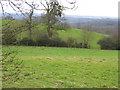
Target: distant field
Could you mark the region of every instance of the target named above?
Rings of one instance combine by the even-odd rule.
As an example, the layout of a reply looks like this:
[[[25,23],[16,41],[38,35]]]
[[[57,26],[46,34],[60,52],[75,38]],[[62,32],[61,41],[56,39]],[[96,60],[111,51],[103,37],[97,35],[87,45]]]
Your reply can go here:
[[[71,28],[72,29],[64,30],[58,30],[57,33],[58,31],[58,36],[63,40],[66,42],[68,41],[66,40],[70,37],[74,38],[75,40],[76,38],[77,43],[81,43],[83,39],[82,37],[83,35],[83,30],[79,29]],[[106,35],[98,33],[92,32],[92,40],[90,41],[90,45],[92,49],[100,49],[100,45],[97,44],[98,41],[105,36],[109,36],[107,35]],[[32,38],[35,40],[36,37],[39,36],[40,32],[43,31],[41,32],[46,32],[45,28],[46,30],[46,26],[43,24],[38,24],[32,31],[33,35],[32,33]],[[22,32],[22,33],[18,35],[17,39],[20,40],[23,38],[28,37],[29,33],[28,35],[28,31],[24,31],[26,32]],[[15,27],[15,25],[18,25],[22,22],[24,21],[18,21],[20,22],[16,21],[13,21]],[[8,22],[10,21],[8,20],[2,20],[3,25],[7,23]],[[37,33],[39,35],[36,35],[36,31]]]
[[[79,43],[82,42],[83,36],[82,38],[83,34],[83,30],[79,29],[71,28],[73,29],[70,29],[66,31],[63,30],[59,31],[58,32],[60,37],[65,41],[67,41],[67,40],[68,37],[72,37],[76,39],[78,43],[79,41]],[[107,36],[109,35],[99,34],[101,33],[92,32],[92,37],[90,37],[91,38],[90,43],[91,48],[94,49],[100,49],[100,45],[96,43],[100,40],[100,39],[106,36]],[[88,33],[88,38],[89,36],[89,35]]]
[[[20,75],[20,80],[15,83],[7,85],[8,84],[3,84],[3,87],[10,88],[8,87],[21,88],[94,88],[116,88],[118,84],[118,51],[114,50],[90,50],[86,49],[70,48],[65,48],[45,47],[36,47],[18,46],[11,46],[11,49],[14,50],[19,50],[19,53],[17,57],[18,57],[22,60],[25,67]],[[25,76],[25,74],[27,74],[29,73],[31,75]]]

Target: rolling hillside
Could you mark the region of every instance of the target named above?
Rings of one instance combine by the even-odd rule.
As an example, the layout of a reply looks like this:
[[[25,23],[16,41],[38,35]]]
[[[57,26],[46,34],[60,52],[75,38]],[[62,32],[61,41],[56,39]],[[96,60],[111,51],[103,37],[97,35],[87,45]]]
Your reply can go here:
[[[97,43],[99,39],[103,38],[105,36],[109,36],[107,35],[101,34],[93,32],[91,32],[92,36],[91,39],[90,44],[93,49],[89,49],[71,48],[50,47],[46,47],[22,46],[6,46],[8,47],[3,46],[3,51],[12,51],[17,51],[16,60],[23,60],[22,64],[23,66],[19,75],[19,80],[13,83],[9,83],[8,81],[2,83],[4,89],[5,88],[117,88],[118,86],[118,51],[116,50],[92,50],[95,49],[99,49],[100,47]],[[67,30],[58,30],[56,34],[53,37],[58,36],[63,40],[67,42],[67,39],[70,37],[74,38],[78,43],[83,41],[84,30],[72,28],[71,28]],[[32,31],[32,38],[33,40],[47,32],[46,31],[45,29],[47,27],[43,24],[38,24]],[[18,41],[19,40],[23,38],[28,37],[28,31],[25,31],[21,33],[16,37]],[[21,21],[13,21],[12,25],[13,29],[18,25],[25,22]],[[3,20],[3,24],[8,23],[8,20]],[[12,78],[8,80],[13,80],[16,78]],[[90,34],[87,34],[89,37],[90,39]],[[10,72],[6,71],[8,72],[6,73],[12,73]]]
[[[58,36],[63,40],[66,42],[67,42],[67,39],[72,37],[72,38],[76,40],[77,44],[78,43],[82,42],[83,38],[84,37],[82,37],[84,33],[82,29],[79,29],[71,28],[67,30],[57,30],[57,34],[58,32],[57,36]],[[96,49],[100,49],[100,47],[97,43],[99,40],[105,36],[108,36],[106,35],[94,32],[92,32],[92,37],[89,38],[91,38],[90,43],[91,48]],[[42,31],[42,33],[46,33],[48,31],[45,30],[46,26],[43,24],[42,23],[38,24],[35,28],[33,28],[32,32],[32,36],[33,40],[37,39],[35,38],[41,35],[39,35]],[[20,33],[17,38],[19,40],[21,40],[23,38],[28,37],[28,31],[27,31]],[[23,21],[13,21],[14,26],[20,24],[22,22],[23,24]],[[2,20],[2,23],[5,24],[6,23],[10,21],[8,20]],[[37,32],[37,36],[36,34]]]

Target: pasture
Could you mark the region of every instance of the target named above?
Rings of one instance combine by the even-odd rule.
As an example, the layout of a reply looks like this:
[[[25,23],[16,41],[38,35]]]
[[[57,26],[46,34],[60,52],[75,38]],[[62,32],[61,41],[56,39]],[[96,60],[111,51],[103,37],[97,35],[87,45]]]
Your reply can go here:
[[[18,50],[19,52],[20,53],[16,56],[21,60],[23,60],[24,68],[22,68],[22,71],[19,76],[20,78],[17,82],[9,84],[5,83],[3,83],[3,87],[6,88],[117,88],[118,86],[118,51],[116,50],[94,50],[75,48],[66,48],[46,47],[40,47],[20,46],[11,46],[9,47],[13,50]]]

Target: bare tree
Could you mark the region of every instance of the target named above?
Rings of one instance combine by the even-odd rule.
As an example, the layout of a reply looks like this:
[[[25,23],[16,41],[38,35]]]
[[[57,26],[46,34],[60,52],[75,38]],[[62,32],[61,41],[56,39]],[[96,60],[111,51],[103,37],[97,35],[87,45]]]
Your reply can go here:
[[[31,35],[32,37],[32,28],[36,26],[36,24],[33,24],[33,19],[32,21],[33,17],[34,11],[37,10],[38,5],[33,1],[30,3],[29,3],[25,1],[25,5],[26,4],[31,8],[28,10],[27,11],[26,15],[27,13],[26,19],[26,23],[28,28],[27,28],[29,32],[29,37],[30,41],[32,39]]]

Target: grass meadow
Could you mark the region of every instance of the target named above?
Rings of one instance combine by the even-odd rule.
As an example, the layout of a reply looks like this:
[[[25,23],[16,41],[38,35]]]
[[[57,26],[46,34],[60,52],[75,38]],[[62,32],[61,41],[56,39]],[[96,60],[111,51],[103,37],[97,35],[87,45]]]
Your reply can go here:
[[[22,68],[22,71],[19,76],[20,78],[17,82],[9,84],[5,83],[3,83],[3,87],[6,88],[117,88],[118,86],[118,51],[116,50],[98,50],[90,49],[92,50],[87,49],[69,48],[46,47],[40,47],[22,46],[11,46],[9,47],[13,50],[18,50],[19,52],[17,56],[20,60],[23,60],[24,68]],[[4,45],[3,48],[4,50]]]

